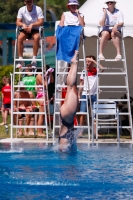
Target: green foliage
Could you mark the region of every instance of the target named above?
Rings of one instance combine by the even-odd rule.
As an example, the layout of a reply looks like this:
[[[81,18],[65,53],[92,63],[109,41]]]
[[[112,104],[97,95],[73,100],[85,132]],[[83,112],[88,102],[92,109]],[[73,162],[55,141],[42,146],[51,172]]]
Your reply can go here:
[[[2,78],[5,76],[10,77],[10,73],[13,73],[13,66],[12,65],[10,66],[0,66],[0,90],[1,92],[1,88],[3,87],[2,81]],[[18,76],[15,76],[15,86],[18,82]]]
[[[23,6],[24,6],[24,0],[6,0],[6,4],[5,1],[0,1],[0,22],[3,23],[15,23],[18,11],[19,8]],[[66,11],[67,10],[66,6],[67,2],[67,0],[46,0],[47,8],[48,9],[52,9],[55,13],[58,19],[60,19],[62,12]],[[34,3],[42,8],[43,11],[44,9],[44,0],[34,0]],[[86,1],[84,0],[79,0],[80,6]],[[47,21],[51,21],[51,19],[47,12]]]
[[[57,17],[57,18],[59,21],[63,12],[68,10],[68,8],[66,6],[68,1],[66,0],[46,0],[47,2],[47,9],[52,9],[55,13]],[[84,4],[86,1],[87,0],[79,0],[79,2],[80,6]],[[47,22],[49,19],[47,15],[47,17]]]
[[[5,1],[0,1],[0,19],[1,23],[8,23],[15,22],[16,20],[17,13],[19,8],[24,5],[22,1],[14,0],[7,0],[5,4]]]
[[[3,86],[2,81],[2,79],[4,76],[10,77],[10,73],[14,72],[13,71],[13,66],[0,66],[0,90]]]

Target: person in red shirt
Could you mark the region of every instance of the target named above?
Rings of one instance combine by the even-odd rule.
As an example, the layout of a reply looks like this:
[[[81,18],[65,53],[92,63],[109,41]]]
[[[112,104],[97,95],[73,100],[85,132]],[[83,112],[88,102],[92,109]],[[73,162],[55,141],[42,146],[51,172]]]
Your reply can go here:
[[[8,128],[7,121],[8,111],[10,114],[11,108],[11,88],[10,81],[11,83],[10,78],[7,77],[5,80],[5,85],[2,89],[2,106],[5,111],[4,114],[4,125],[6,129],[6,132],[8,132]]]
[[[3,126],[4,124],[4,110],[5,112],[3,105],[1,101],[1,109],[2,119],[2,123],[1,121],[0,126]],[[2,79],[2,85],[5,86],[5,79],[8,77],[4,76]]]

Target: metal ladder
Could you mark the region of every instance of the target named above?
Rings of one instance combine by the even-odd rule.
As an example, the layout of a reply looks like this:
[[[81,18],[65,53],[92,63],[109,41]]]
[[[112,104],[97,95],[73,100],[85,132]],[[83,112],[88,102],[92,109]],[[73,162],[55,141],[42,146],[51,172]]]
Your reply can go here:
[[[14,129],[16,129],[16,138],[17,136],[17,129],[20,128],[24,129],[26,128],[30,128],[34,129],[34,135],[36,138],[36,129],[41,128],[45,129],[46,131],[46,138],[48,141],[48,129],[47,114],[47,110],[50,109],[46,107],[46,98],[43,98],[43,102],[44,101],[42,106],[44,106],[44,112],[39,112],[39,109],[35,112],[33,109],[33,107],[31,104],[32,111],[26,112],[20,112],[19,107],[19,102],[22,101],[29,101],[29,98],[21,98],[20,96],[17,98],[14,97],[16,90],[18,87],[18,91],[16,92],[20,93],[20,90],[22,87],[25,89],[22,91],[27,92],[27,91],[25,88],[28,86],[23,85],[23,87],[20,83],[21,83],[22,76],[27,74],[30,72],[25,72],[24,70],[26,69],[25,64],[25,62],[32,63],[30,62],[35,61],[39,63],[40,67],[35,68],[40,70],[40,72],[38,72],[35,70],[31,72],[34,76],[38,74],[41,74],[42,76],[42,81],[43,85],[42,86],[41,85],[43,94],[47,93],[46,94],[47,97],[48,95],[48,93],[47,86],[45,91],[44,84],[44,73],[46,73],[45,61],[44,48],[45,43],[44,32],[44,28],[42,27],[39,28],[40,40],[40,46],[41,54],[41,58],[37,59],[30,59],[32,58],[26,59],[21,59],[21,60],[17,58],[17,39],[19,32],[19,28],[21,27],[17,27],[16,30],[15,48],[14,51],[14,64],[13,81],[12,93],[12,97],[11,102],[12,100],[12,105],[14,105],[14,102],[17,101],[17,111],[13,110],[12,115],[12,120],[14,117],[14,115],[18,116],[16,118],[17,120],[16,125],[15,125],[13,120],[12,121],[11,126],[12,132],[14,136]],[[44,124],[42,125],[37,125],[34,119],[34,125],[26,125],[24,124],[20,126],[18,123],[19,118],[18,115],[21,114],[30,114],[36,116],[40,114],[42,114],[44,117]],[[18,62],[24,63],[21,68],[17,69],[16,66]],[[36,102],[36,98],[30,98],[30,101],[32,101]],[[38,88],[41,86],[36,85],[34,86],[30,86],[29,84],[29,87],[33,87]],[[16,80],[18,80],[18,84],[16,84]],[[38,101],[42,101],[42,99],[38,99]],[[41,106],[36,106],[36,108],[38,108]]]
[[[132,117],[131,114],[130,99],[129,90],[128,77],[127,68],[126,57],[124,41],[123,34],[123,26],[122,29],[121,48],[122,54],[122,59],[121,61],[117,61],[114,59],[106,59],[103,61],[101,61],[98,59],[99,49],[100,40],[99,36],[100,26],[98,26],[99,32],[98,30],[97,45],[97,60],[98,66],[100,62],[104,63],[107,66],[103,68],[104,70],[104,72],[100,73],[102,72],[98,71],[97,76],[97,95],[98,93],[97,100],[100,101],[115,101],[120,108],[121,103],[118,102],[123,102],[126,106],[127,104],[127,110],[126,112],[122,112],[122,110],[119,110],[120,120],[120,130],[123,129],[131,130],[130,131],[130,135],[133,141]],[[126,118],[124,117],[128,116],[129,124],[128,126],[122,126],[121,121],[122,123],[122,118]],[[121,95],[123,95],[126,94],[127,98],[125,99],[121,99]],[[117,82],[117,85],[113,84],[113,79],[114,77],[114,81]],[[106,76],[106,80],[103,80],[102,82],[102,78],[105,78]],[[113,41],[109,40],[108,40],[109,43]],[[109,82],[110,80],[110,84],[109,84],[106,82],[107,81]],[[109,96],[112,95],[111,97]]]
[[[56,73],[55,78],[56,76],[55,83],[55,91],[54,106],[54,110],[53,127],[53,141],[55,140],[55,136],[56,132],[58,136],[59,133],[60,125],[60,113],[61,101],[64,101],[64,98],[62,98],[62,92],[63,88],[67,88],[67,86],[65,84],[66,78],[68,74],[68,63],[64,61],[57,61],[56,59]],[[86,70],[86,63],[85,46],[84,37],[82,37],[82,41],[80,47],[79,56],[80,58],[80,51],[82,51],[83,57],[82,59],[79,59],[79,63],[82,62],[84,67],[82,68],[86,71],[84,72],[87,73]],[[87,107],[87,112],[78,112],[77,111],[76,116],[81,114],[86,115],[87,119],[87,125],[83,126],[82,127],[83,129],[86,128],[88,132],[88,138],[90,141],[90,126],[89,115],[89,111],[88,106]],[[85,99],[87,100],[79,99],[79,101],[86,101],[86,104],[88,105],[88,98]],[[83,88],[83,86],[77,85],[77,89],[82,88]],[[81,74],[81,72],[78,71],[77,74],[79,77]],[[76,125],[75,128],[82,128],[80,127],[82,126]],[[79,67],[78,68],[79,70]]]

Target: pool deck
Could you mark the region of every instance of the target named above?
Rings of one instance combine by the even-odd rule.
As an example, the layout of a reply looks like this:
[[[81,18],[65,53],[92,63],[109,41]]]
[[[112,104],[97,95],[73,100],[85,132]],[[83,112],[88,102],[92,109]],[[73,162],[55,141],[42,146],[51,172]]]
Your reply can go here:
[[[51,144],[49,143],[53,144],[57,142],[58,140],[59,139],[55,139],[54,141],[51,139],[48,140],[43,138],[15,138],[13,139],[7,138],[5,139],[0,139],[0,143],[17,142],[32,143],[42,143]],[[118,143],[117,140],[118,139],[99,139],[97,140],[98,141],[94,140],[94,143]],[[78,138],[77,141],[77,143],[86,143],[90,144],[93,142],[89,140],[84,138]],[[131,143],[132,145],[133,141],[132,139],[131,139],[120,139],[120,143]]]

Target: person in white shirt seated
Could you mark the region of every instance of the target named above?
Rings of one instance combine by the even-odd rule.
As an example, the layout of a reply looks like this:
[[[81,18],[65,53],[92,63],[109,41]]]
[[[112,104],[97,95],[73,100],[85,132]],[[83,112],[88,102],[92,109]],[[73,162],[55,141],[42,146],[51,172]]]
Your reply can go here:
[[[85,25],[84,18],[83,14],[80,13],[78,9],[79,4],[78,0],[69,0],[67,4],[67,7],[70,11],[63,12],[62,16],[61,17],[60,24],[58,25],[63,26],[68,26],[72,25],[79,26],[79,25],[83,26]]]
[[[123,13],[119,10],[115,8],[116,1],[114,0],[110,0],[112,1],[106,1],[107,8],[103,8],[103,10],[100,17],[100,21],[99,22],[100,26],[102,26],[100,34],[101,39],[100,40],[99,56],[99,60],[105,60],[105,58],[103,55],[103,51],[108,40],[111,39],[113,39],[112,40],[117,52],[115,59],[117,61],[122,59],[121,52],[120,44],[121,34],[121,27],[123,26],[124,22],[124,20]]]
[[[23,42],[24,40],[33,38],[34,41],[33,46],[33,59],[37,59],[36,58],[38,52],[39,46],[39,41],[40,37],[39,32],[39,27],[43,25],[44,21],[44,17],[43,14],[42,9],[34,4],[33,5],[33,0],[24,0],[25,6],[21,7],[18,12],[16,23],[17,26],[22,27],[22,31],[21,29],[19,36],[18,34],[18,55],[20,60],[20,62],[23,57]],[[33,61],[32,65],[35,66],[36,66],[36,61]],[[22,62],[21,62],[17,64],[22,64]],[[18,66],[17,66],[18,68],[20,67]]]

